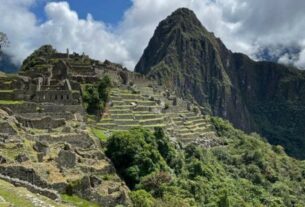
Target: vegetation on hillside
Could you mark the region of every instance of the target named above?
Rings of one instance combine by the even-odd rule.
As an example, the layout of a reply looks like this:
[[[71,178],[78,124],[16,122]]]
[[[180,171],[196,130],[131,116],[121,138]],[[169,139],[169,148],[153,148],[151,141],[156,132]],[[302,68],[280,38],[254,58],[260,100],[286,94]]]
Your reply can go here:
[[[48,68],[47,61],[50,56],[55,53],[56,53],[56,50],[50,45],[45,45],[36,50],[28,57],[24,60],[20,70],[23,71],[27,71],[34,67],[36,67],[36,71],[40,69],[40,71],[46,70]]]
[[[109,95],[111,87],[111,81],[109,77],[108,76],[104,76],[97,84],[93,85],[94,84],[86,85],[84,86],[83,93],[83,99],[85,106],[86,110],[89,114],[93,114],[98,115],[104,111],[105,106],[109,99]]]
[[[183,149],[175,145],[168,139],[160,128],[156,128],[154,133],[144,129],[138,128],[132,129],[127,132],[116,132],[108,139],[106,154],[110,157],[118,172],[132,190],[130,196],[135,206],[147,207],[154,206],[208,206],[223,207],[278,206],[305,206],[305,163],[291,158],[286,155],[282,147],[278,146],[272,146],[256,134],[248,135],[232,127],[229,123],[218,118],[213,118],[212,120],[220,137],[225,140],[226,145],[207,149],[194,145],[190,145]]]

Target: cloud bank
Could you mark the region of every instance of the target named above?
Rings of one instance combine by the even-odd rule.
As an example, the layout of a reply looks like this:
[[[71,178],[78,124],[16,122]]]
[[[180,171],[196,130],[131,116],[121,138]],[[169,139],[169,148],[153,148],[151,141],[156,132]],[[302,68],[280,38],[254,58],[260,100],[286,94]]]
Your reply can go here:
[[[187,7],[194,10],[203,25],[222,39],[229,49],[235,52],[243,52],[256,59],[265,59],[293,65],[305,69],[305,15],[304,11],[305,5],[305,0],[296,0],[292,1],[286,0],[206,0],[173,0],[169,1],[159,0],[132,0],[132,5],[125,13],[121,22],[114,28],[101,21],[96,21],[92,15],[88,14],[86,19],[81,19],[76,12],[71,10],[67,2],[48,2],[45,6],[47,21],[39,22],[38,17],[31,11],[31,7],[36,4],[39,0],[0,0],[0,31],[6,32],[12,45],[4,51],[11,56],[14,63],[18,64],[35,49],[44,44],[52,44],[58,51],[65,51],[66,48],[79,53],[84,52],[96,59],[102,60],[106,59],[123,64],[132,70],[142,53],[159,22],[176,9],[180,7]]]

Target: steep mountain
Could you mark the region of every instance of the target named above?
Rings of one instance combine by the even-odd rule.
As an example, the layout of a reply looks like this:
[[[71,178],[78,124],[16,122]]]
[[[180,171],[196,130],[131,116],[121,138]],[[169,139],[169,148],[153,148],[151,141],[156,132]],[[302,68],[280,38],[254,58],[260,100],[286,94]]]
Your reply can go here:
[[[155,32],[136,67],[135,71],[160,81],[163,84],[175,90],[179,95],[193,100],[211,111],[213,115],[220,116],[231,121],[233,125],[248,132],[258,132],[265,136],[271,144],[279,144],[284,146],[289,154],[299,158],[305,157],[305,81],[305,72],[289,67],[269,62],[255,62],[245,55],[231,52],[219,39],[205,29],[192,11],[182,8],[174,12],[159,24]]]

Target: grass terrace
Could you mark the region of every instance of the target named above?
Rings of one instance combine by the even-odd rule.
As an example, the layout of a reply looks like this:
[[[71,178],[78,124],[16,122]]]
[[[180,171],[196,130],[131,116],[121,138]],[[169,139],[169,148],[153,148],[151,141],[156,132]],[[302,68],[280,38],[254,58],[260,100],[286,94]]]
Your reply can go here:
[[[0,105],[13,105],[22,104],[25,102],[23,101],[9,100],[0,100]]]

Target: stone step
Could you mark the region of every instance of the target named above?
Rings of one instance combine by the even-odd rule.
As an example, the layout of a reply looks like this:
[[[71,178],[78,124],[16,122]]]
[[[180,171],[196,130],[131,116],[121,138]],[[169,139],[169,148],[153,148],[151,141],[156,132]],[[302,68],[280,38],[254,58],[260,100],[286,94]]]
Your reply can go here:
[[[123,99],[136,100],[142,100],[143,99],[142,95],[138,94],[123,93],[119,93],[121,94],[117,94]]]
[[[110,96],[110,100],[113,101],[122,101],[122,97],[118,96]]]
[[[162,109],[158,106],[138,106],[134,108],[134,111],[138,111],[136,112],[143,111],[150,112],[154,110],[158,110]]]
[[[196,128],[192,128],[191,131],[199,133],[204,132],[205,132],[209,129],[205,127],[194,127]]]
[[[186,128],[179,128],[181,129],[177,129],[177,133],[181,134],[184,133],[191,133],[190,129]]]
[[[157,118],[163,115],[150,113],[145,114],[143,113],[141,114],[134,114],[135,118],[141,120],[152,119]]]
[[[118,126],[116,124],[112,123],[98,123],[96,124],[98,128],[105,129],[114,129]]]
[[[138,106],[156,106],[156,103],[154,101],[144,100],[124,100],[125,103],[128,104],[136,103]]]
[[[114,121],[116,125],[137,125],[140,123],[136,120],[132,119],[115,119]]]
[[[164,118],[162,117],[160,118],[150,119],[144,120],[140,120],[139,123],[143,125],[151,125],[160,124],[164,122]]]
[[[205,123],[208,121],[206,120],[202,118],[203,119],[193,120],[192,123],[194,124],[198,124]]]
[[[213,131],[206,131],[208,132],[201,133],[200,136],[205,137],[211,137],[209,136],[217,137],[216,133]]]
[[[112,106],[112,109],[129,109],[133,106],[132,105],[126,104],[122,105],[116,105]]]
[[[134,118],[133,114],[113,114],[111,115],[112,119],[133,119]]]
[[[152,131],[155,127],[159,127],[164,128],[168,125],[164,124],[157,124],[153,125],[143,125],[143,128],[151,129]]]
[[[182,121],[174,121],[175,125],[179,126],[184,127],[184,122]]]
[[[99,122],[99,123],[104,124],[111,124],[115,121],[112,119],[101,119]]]
[[[190,132],[184,132],[186,133],[181,133],[180,132],[179,137],[183,137],[181,138],[186,137],[194,137],[195,138],[199,136],[198,133]]]
[[[112,108],[108,111],[112,114],[129,114],[132,112],[128,109],[118,109]]]
[[[116,125],[118,126],[114,129],[117,130],[128,130],[132,128],[139,127],[141,127],[141,125],[137,124],[139,125]]]
[[[196,116],[189,118],[188,116],[186,119],[187,121],[194,122],[195,123],[206,119],[202,118],[204,117],[197,116]]]
[[[182,118],[180,117],[176,117],[171,119],[175,122],[180,122],[181,121],[182,123]]]
[[[112,100],[113,106],[120,105],[126,105],[126,103],[124,101],[120,100]]]
[[[195,124],[195,126],[199,127],[210,128],[211,128],[212,125],[211,124],[206,122],[202,122],[202,123]]]

